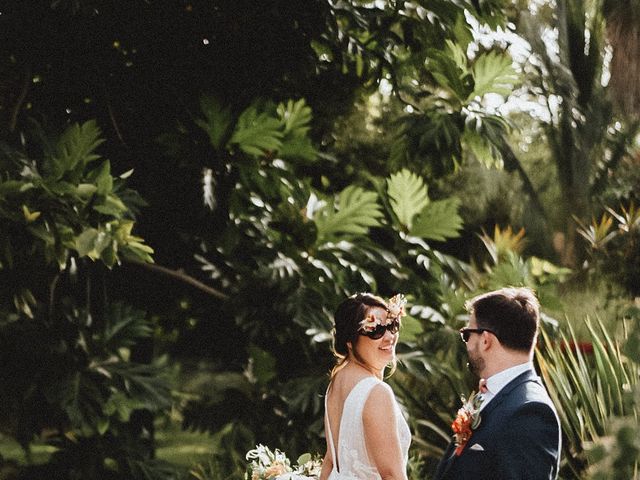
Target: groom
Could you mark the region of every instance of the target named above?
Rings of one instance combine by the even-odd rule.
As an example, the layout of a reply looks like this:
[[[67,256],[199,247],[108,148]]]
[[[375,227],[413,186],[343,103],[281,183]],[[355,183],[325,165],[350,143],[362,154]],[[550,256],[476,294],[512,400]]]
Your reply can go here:
[[[505,288],[473,298],[467,304],[470,315],[468,327],[459,330],[467,348],[470,370],[480,378],[481,403],[479,409],[480,423],[475,426],[466,442],[451,443],[437,469],[435,480],[458,480],[462,479],[485,480],[529,480],[556,479],[558,474],[561,440],[559,420],[555,408],[532,364],[539,322],[539,304],[533,292],[526,288]]]

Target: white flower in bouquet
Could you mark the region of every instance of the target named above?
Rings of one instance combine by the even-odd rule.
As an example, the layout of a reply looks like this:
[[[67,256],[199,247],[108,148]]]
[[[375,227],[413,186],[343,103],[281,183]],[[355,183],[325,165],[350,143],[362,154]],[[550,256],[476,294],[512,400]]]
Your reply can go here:
[[[279,476],[288,472],[293,472],[289,460],[284,453],[277,449],[273,452],[266,446],[259,444],[256,448],[247,452],[246,459],[250,461],[249,470],[244,477],[251,480],[262,480],[275,479]]]
[[[318,456],[313,457],[308,453],[304,454],[298,458],[297,464],[292,468],[291,462],[283,452],[277,449],[273,452],[266,446],[259,444],[256,448],[247,452],[246,459],[250,461],[245,477],[246,480],[316,480],[319,476],[322,464],[322,459]]]
[[[305,453],[298,458],[296,472],[302,475],[306,475],[306,478],[315,478],[319,477],[321,471],[322,465],[322,458],[318,455],[313,456],[309,453]]]

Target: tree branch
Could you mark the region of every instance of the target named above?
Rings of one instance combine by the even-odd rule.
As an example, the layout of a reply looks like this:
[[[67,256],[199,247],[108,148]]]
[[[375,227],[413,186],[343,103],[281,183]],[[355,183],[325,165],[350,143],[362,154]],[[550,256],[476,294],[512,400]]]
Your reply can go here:
[[[134,260],[124,260],[128,263],[139,266],[151,271],[158,272],[188,284],[206,293],[222,300],[228,300],[229,296],[203,283],[180,270],[175,270],[155,264]]]
[[[24,80],[22,84],[22,87],[18,96],[16,103],[13,108],[11,113],[11,117],[9,123],[9,132],[13,133],[15,130],[17,124],[17,120],[21,107],[26,98],[30,85],[32,81],[32,73],[30,64],[26,64],[25,69]]]

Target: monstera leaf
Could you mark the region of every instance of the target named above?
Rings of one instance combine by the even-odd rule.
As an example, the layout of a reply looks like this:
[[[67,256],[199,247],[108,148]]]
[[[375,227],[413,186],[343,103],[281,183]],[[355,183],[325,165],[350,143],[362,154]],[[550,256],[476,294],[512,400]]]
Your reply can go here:
[[[443,241],[449,238],[455,238],[459,236],[459,231],[463,226],[463,221],[458,212],[460,201],[456,198],[450,198],[444,200],[434,201],[428,204],[420,213],[410,231],[411,235],[438,241]]]
[[[427,188],[422,179],[415,174],[405,169],[393,175],[387,181],[388,185],[387,192],[390,198],[391,206],[401,225],[407,230],[411,230],[414,218],[429,202]]]
[[[367,233],[369,227],[378,225],[383,214],[377,201],[378,195],[374,192],[366,191],[359,187],[349,186],[341,192],[338,198],[337,205],[331,206],[326,206],[318,212],[318,216],[315,219],[318,230],[318,242],[322,243],[341,234],[363,235]]]

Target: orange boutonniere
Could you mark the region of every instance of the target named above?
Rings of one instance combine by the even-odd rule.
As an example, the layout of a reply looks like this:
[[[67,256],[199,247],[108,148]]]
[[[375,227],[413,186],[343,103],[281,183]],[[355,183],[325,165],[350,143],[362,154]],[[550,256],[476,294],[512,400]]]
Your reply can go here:
[[[455,455],[459,456],[470,438],[473,432],[479,425],[481,420],[479,409],[483,399],[473,391],[467,399],[461,398],[463,405],[458,411],[456,417],[451,425],[453,431],[456,446]]]

